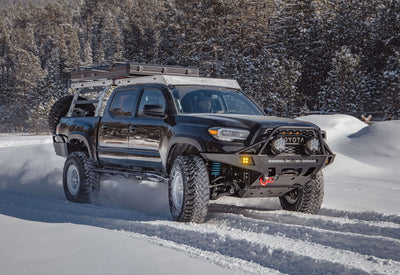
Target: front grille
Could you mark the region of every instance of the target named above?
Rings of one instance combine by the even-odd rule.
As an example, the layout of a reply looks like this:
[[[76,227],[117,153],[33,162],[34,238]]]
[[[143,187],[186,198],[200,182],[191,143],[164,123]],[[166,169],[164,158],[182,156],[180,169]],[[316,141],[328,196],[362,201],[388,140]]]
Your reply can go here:
[[[254,141],[254,143],[261,142],[261,141],[269,139],[269,141],[267,145],[261,153],[262,154],[267,154],[269,155],[274,154],[271,149],[271,144],[273,139],[278,136],[289,137],[300,137],[302,141],[298,143],[292,144],[287,144],[285,149],[284,154],[296,154],[298,155],[305,154],[305,143],[309,138],[317,136],[316,130],[308,129],[284,128],[282,128],[276,131],[272,129],[263,129],[258,133],[260,133]]]
[[[274,136],[279,135],[296,135],[296,133],[300,133],[297,135],[301,136],[308,137],[306,138],[313,137],[316,135],[314,130],[307,130],[289,129],[281,129],[274,133]],[[273,130],[274,129],[267,129],[265,130],[261,132],[263,132],[262,136],[264,135],[269,136]]]

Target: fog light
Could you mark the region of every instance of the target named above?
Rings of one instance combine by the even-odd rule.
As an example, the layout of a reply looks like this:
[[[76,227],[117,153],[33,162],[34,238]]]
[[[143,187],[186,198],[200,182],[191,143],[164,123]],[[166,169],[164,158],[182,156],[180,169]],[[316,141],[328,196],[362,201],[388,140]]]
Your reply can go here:
[[[241,163],[244,165],[253,165],[254,163],[252,158],[247,156],[243,156],[242,158],[241,156]]]
[[[320,143],[318,138],[314,137],[310,139],[309,139],[306,144],[309,152],[312,153],[318,153],[320,150]]]
[[[283,153],[285,150],[286,146],[286,142],[284,137],[277,137],[279,138],[275,138],[272,142],[272,148],[275,154]]]

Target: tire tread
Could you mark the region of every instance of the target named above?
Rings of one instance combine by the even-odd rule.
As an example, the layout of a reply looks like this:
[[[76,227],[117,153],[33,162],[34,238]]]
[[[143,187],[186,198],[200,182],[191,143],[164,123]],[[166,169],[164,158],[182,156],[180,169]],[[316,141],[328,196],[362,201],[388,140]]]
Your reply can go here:
[[[181,211],[176,214],[171,197],[171,186],[169,186],[169,197],[170,209],[173,217],[176,221],[200,223],[204,221],[207,215],[209,202],[209,181],[207,168],[202,158],[198,156],[179,156],[175,161],[172,168],[171,175],[172,175],[174,169],[180,169],[183,175],[184,181],[184,199]]]
[[[296,203],[291,203],[283,196],[279,197],[280,203],[283,209],[286,210],[313,214],[317,214],[321,207],[323,201],[324,193],[324,181],[322,172],[320,171],[313,177],[307,182],[306,182],[304,186],[297,189],[298,194]]]
[[[99,174],[93,171],[94,167],[93,162],[88,156],[85,152],[78,151],[76,152],[72,152],[68,157],[65,163],[63,174],[63,182],[64,190],[67,200],[75,202],[84,203],[91,203],[91,194],[97,193],[100,188],[100,178]],[[71,195],[68,190],[66,178],[66,173],[71,162],[74,162],[78,167],[80,171],[81,180],[81,184],[79,192],[76,196]]]

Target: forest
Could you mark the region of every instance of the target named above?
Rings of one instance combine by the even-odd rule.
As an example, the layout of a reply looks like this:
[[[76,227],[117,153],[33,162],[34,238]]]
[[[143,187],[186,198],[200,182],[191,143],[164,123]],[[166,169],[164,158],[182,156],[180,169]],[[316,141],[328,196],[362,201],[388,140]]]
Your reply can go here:
[[[276,115],[291,116],[313,112],[336,112],[352,114],[358,117],[363,114],[375,114],[398,119],[400,112],[400,0],[260,0],[256,1],[234,0],[77,0],[68,1],[54,0],[19,1],[0,0],[0,132],[46,132],[49,109],[58,98],[68,93],[69,71],[83,66],[104,65],[116,62],[131,62],[187,66],[199,69],[202,76],[237,79],[243,90],[261,106],[271,108]]]

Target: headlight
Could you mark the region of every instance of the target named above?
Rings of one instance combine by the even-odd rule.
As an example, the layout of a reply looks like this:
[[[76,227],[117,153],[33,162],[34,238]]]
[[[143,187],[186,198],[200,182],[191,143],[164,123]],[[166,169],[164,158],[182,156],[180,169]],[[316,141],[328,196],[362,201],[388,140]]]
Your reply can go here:
[[[237,129],[227,128],[217,128],[215,127],[213,128],[208,129],[208,132],[215,138],[222,141],[241,141],[245,140],[248,136],[250,131]]]
[[[284,137],[276,137],[272,142],[272,147],[273,153],[278,154],[283,153],[285,150],[286,146],[286,142]]]
[[[314,154],[319,152],[320,150],[320,143],[318,138],[314,137],[312,138],[311,138],[307,141],[306,145],[309,152],[310,153],[314,153]]]

